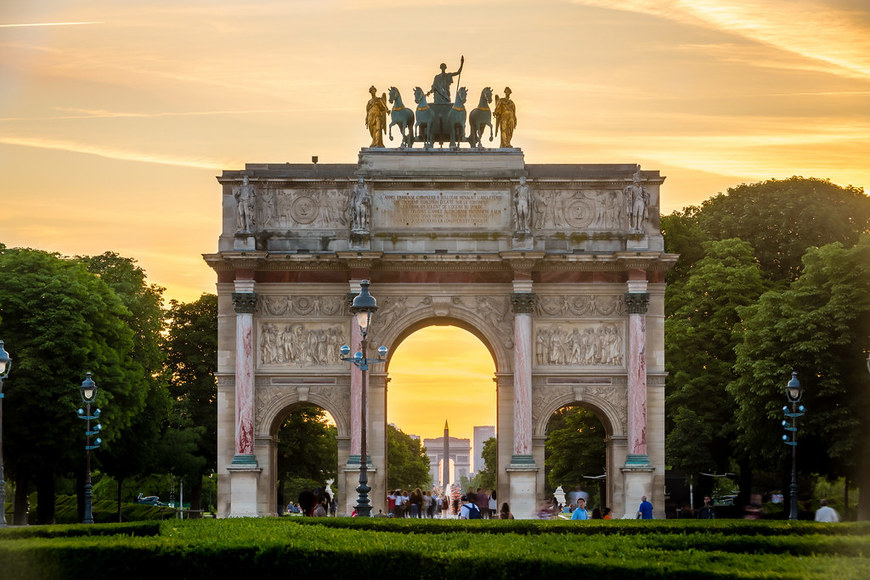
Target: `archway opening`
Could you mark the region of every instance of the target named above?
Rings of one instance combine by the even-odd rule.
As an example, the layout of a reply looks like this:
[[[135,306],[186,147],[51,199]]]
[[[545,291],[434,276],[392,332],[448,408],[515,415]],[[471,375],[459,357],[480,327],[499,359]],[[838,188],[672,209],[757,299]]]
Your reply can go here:
[[[419,438],[429,459],[427,488],[443,493],[450,490],[449,483],[459,484],[463,491],[479,487],[495,490],[496,465],[485,465],[482,456],[484,442],[497,434],[495,363],[490,349],[474,334],[456,326],[428,325],[407,335],[394,350],[388,369],[390,379],[387,406],[388,421],[406,434]],[[448,479],[444,482],[442,472],[445,426],[449,436]],[[486,481],[487,473],[491,475],[492,485],[483,485]],[[388,470],[395,468],[388,463]]]
[[[276,424],[276,480],[278,512],[296,514],[310,510],[311,501],[327,500],[326,508],[329,513],[335,513],[335,501],[339,496],[337,472],[338,453],[336,424],[331,414],[319,406],[308,403],[298,403],[288,408],[285,415]]]
[[[601,510],[608,505],[607,488],[607,455],[606,442],[608,434],[603,423],[591,408],[578,404],[570,404],[562,407],[553,413],[547,424],[545,451],[545,482],[547,497],[556,496],[560,503],[573,509],[578,497],[584,497],[588,511]],[[560,487],[564,497],[558,493]]]

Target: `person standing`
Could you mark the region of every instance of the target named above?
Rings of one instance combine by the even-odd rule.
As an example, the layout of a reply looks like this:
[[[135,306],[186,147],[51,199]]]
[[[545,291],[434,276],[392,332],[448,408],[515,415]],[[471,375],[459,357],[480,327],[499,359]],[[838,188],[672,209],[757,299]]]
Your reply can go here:
[[[649,520],[653,519],[653,505],[647,500],[647,496],[642,496],[642,501],[639,507],[638,514],[638,519]]]
[[[698,519],[716,519],[716,515],[713,506],[712,499],[709,497],[704,497],[704,507],[699,510],[698,515]]]
[[[464,502],[460,510],[459,518],[464,520],[475,519],[481,519],[482,515],[476,503],[476,495],[473,493],[469,493],[467,497],[464,498]]]
[[[840,520],[838,513],[832,508],[827,505],[827,500],[823,498],[820,502],[821,506],[815,513],[815,522],[827,522],[832,523],[839,522]]]
[[[584,498],[580,497],[577,501],[577,507],[572,514],[571,520],[586,520],[590,519],[589,513],[585,509],[586,502]]]

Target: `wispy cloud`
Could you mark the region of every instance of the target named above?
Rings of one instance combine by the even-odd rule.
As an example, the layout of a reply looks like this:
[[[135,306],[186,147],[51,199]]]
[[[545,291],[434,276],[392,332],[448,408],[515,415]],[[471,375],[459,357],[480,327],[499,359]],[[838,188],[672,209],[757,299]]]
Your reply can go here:
[[[0,28],[16,28],[39,27],[68,26],[104,24],[100,21],[91,21],[89,22],[56,22],[34,23],[24,23],[4,24],[0,24]]]
[[[65,140],[50,139],[34,137],[0,136],[0,144],[56,150],[94,155],[111,159],[204,169],[217,170],[239,164],[234,161],[224,161],[212,160],[200,157],[173,157],[164,155],[140,152],[115,148],[103,147],[91,144]]]
[[[691,25],[700,25],[762,43],[830,65],[832,73],[853,78],[870,79],[870,31],[853,12],[839,9],[830,5],[811,1],[799,2],[792,0],[726,0],[573,0],[578,4],[651,15]]]

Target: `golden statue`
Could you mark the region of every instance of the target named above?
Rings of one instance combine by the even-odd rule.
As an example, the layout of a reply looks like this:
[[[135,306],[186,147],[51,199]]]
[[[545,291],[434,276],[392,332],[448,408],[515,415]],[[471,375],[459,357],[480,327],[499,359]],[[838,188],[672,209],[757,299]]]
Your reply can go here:
[[[511,142],[513,132],[517,124],[515,103],[510,99],[511,89],[507,86],[504,90],[505,96],[501,100],[497,94],[495,97],[495,108],[493,114],[496,121],[495,133],[497,136],[500,129],[501,131],[500,148],[507,148],[512,147]]]
[[[366,125],[372,137],[372,142],[370,147],[384,147],[383,136],[386,132],[386,115],[388,111],[386,93],[379,97],[376,95],[377,89],[373,85],[369,90],[371,97],[366,106]]]

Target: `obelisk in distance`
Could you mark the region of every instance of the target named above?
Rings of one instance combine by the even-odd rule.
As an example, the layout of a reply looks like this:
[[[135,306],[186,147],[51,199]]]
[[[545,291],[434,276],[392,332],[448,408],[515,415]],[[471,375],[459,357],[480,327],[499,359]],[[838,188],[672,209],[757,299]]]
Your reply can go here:
[[[448,493],[449,479],[449,428],[447,420],[445,420],[444,434],[443,439],[444,443],[443,454],[442,483],[446,493]]]

